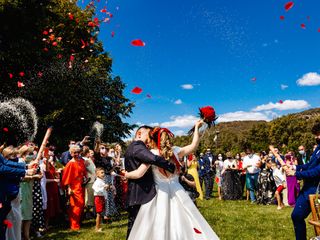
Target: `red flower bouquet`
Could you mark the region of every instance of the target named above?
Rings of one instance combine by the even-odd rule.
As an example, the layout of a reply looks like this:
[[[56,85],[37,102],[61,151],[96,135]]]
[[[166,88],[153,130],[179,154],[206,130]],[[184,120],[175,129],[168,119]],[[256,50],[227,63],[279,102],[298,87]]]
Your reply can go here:
[[[201,119],[203,119],[204,122],[207,123],[208,127],[210,128],[213,123],[214,125],[214,121],[217,119],[214,108],[211,106],[207,106],[205,107],[199,108],[200,112],[199,114]],[[194,131],[194,127],[187,133],[190,135],[192,135]]]

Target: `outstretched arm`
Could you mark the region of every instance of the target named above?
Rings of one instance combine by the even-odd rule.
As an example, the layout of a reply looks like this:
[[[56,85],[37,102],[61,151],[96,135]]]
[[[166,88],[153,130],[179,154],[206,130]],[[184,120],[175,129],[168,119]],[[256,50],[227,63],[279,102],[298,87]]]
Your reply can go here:
[[[203,123],[203,120],[198,120],[195,125],[195,128],[192,142],[191,144],[181,148],[179,153],[178,154],[179,158],[181,158],[187,155],[188,155],[196,150],[199,144],[200,140],[199,128],[200,128]]]
[[[144,176],[144,175],[147,171],[151,165],[149,164],[141,164],[138,169],[135,170],[130,172],[125,172],[125,175],[124,176],[128,179],[138,179]]]
[[[155,165],[159,167],[169,171],[169,172],[174,173],[175,169],[175,165],[169,161],[165,160],[163,157],[155,155],[152,153],[150,151],[144,144],[140,144],[136,146],[136,149],[134,153],[135,159],[136,159],[142,163],[148,164]]]

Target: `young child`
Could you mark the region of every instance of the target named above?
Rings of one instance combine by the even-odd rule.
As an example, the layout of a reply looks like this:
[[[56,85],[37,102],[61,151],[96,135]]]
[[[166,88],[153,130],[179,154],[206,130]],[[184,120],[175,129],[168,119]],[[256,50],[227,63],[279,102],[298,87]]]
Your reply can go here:
[[[281,195],[282,191],[286,188],[286,181],[284,176],[281,170],[277,168],[277,164],[274,162],[272,162],[273,177],[277,188],[275,194],[275,198],[276,196],[278,206],[277,209],[280,210],[284,207],[284,206]]]
[[[92,187],[94,191],[94,202],[96,210],[97,217],[96,218],[96,226],[95,228],[97,232],[101,232],[102,230],[100,227],[101,222],[102,218],[102,214],[104,213],[105,209],[105,200],[107,197],[107,189],[109,189],[109,185],[105,183],[104,178],[105,180],[105,172],[103,168],[97,168],[96,171],[96,177],[97,177]]]

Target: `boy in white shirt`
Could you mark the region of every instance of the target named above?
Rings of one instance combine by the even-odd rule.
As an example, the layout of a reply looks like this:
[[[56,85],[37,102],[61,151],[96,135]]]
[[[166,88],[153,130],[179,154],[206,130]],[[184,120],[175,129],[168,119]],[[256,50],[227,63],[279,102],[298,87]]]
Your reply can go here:
[[[107,196],[107,191],[110,187],[109,185],[105,183],[104,178],[105,180],[105,172],[103,168],[97,168],[96,171],[96,175],[97,177],[92,187],[94,191],[94,200],[96,211],[97,216],[96,219],[96,231],[101,232],[102,230],[100,227],[101,222],[102,218],[102,214],[105,210],[105,200]]]
[[[277,209],[280,210],[284,207],[284,205],[281,196],[282,191],[286,188],[286,182],[284,174],[283,175],[282,170],[277,168],[277,164],[274,162],[272,162],[271,165],[271,167],[273,171],[273,177],[277,188],[275,194],[275,198],[276,196],[278,206]]]

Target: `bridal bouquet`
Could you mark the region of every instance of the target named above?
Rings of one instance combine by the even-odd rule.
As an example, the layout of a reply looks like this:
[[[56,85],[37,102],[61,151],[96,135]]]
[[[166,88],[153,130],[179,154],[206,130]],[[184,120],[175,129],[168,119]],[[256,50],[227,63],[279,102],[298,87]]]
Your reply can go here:
[[[214,125],[214,121],[219,117],[216,117],[215,111],[213,107],[211,106],[207,106],[205,107],[199,108],[200,112],[199,114],[200,118],[208,125],[209,129],[213,123]],[[194,130],[194,126],[191,130],[189,130],[188,134],[191,135],[193,134],[195,129]]]

